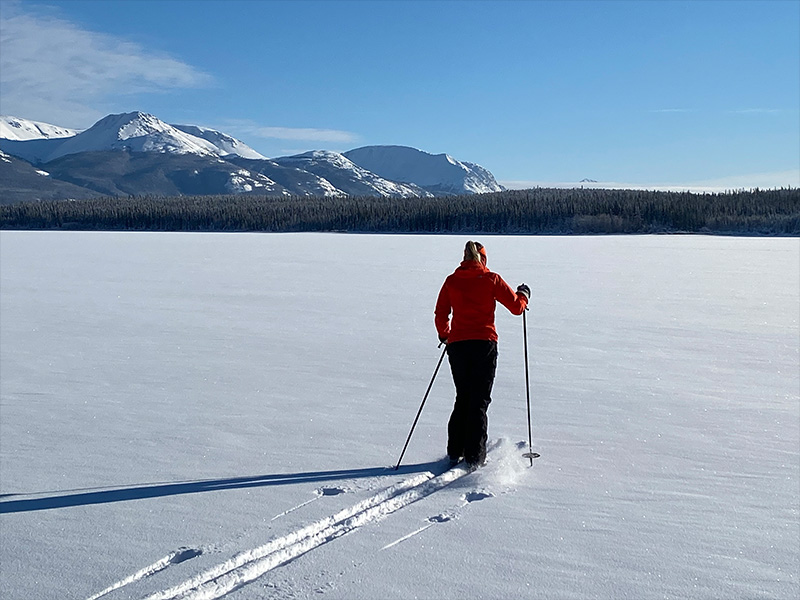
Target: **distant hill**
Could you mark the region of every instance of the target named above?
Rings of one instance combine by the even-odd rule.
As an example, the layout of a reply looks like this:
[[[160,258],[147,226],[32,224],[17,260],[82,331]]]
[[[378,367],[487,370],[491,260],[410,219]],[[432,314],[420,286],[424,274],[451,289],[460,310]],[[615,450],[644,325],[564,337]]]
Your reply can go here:
[[[281,165],[300,169],[318,175],[331,183],[339,189],[348,189],[348,195],[378,195],[388,197],[422,197],[432,195],[413,182],[398,183],[359,166],[342,154],[328,151],[313,151],[304,154],[276,159],[275,162]]]
[[[75,197],[76,188],[53,186],[52,182],[61,181],[84,189],[84,197],[100,194],[112,196],[143,195],[167,196],[194,195],[249,194],[272,196],[345,196],[418,197],[478,193],[502,190],[489,171],[475,164],[459,161],[445,154],[433,155],[412,148],[397,146],[373,146],[356,149],[343,154],[319,150],[291,156],[269,159],[230,135],[212,129],[189,125],[170,125],[147,113],[134,112],[106,116],[87,130],[79,131],[13,117],[0,117],[0,150],[30,164],[30,172],[42,171],[49,173],[47,182],[32,177],[25,186],[20,186],[21,175],[12,171],[6,162],[0,162],[0,202],[14,202],[46,196],[53,199]],[[46,187],[39,193],[36,186],[37,182]]]
[[[436,195],[463,194],[474,194],[498,192],[503,189],[488,170],[473,163],[459,161],[446,154],[433,155],[410,147],[400,146],[367,146],[345,152],[344,156],[356,164],[382,177],[395,181],[414,184]]]
[[[97,197],[101,194],[86,188],[53,178],[49,172],[34,166],[27,162],[4,153],[0,151],[0,204],[11,204],[28,201],[38,201],[68,199],[85,199]]]
[[[36,139],[47,139],[71,137],[77,135],[81,131],[59,127],[54,125],[12,117],[0,116],[0,138],[11,140],[22,141]]]

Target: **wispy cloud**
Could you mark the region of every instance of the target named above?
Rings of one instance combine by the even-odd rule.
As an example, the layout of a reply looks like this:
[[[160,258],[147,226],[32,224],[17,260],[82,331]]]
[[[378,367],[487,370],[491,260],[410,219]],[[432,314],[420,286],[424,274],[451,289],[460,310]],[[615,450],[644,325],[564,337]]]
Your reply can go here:
[[[265,126],[246,120],[231,120],[224,125],[225,130],[236,134],[269,139],[316,142],[339,144],[349,144],[358,140],[360,136],[351,132],[333,129],[313,128],[297,128],[270,126]]]
[[[354,134],[346,131],[327,129],[303,128],[270,127],[262,127],[257,129],[254,133],[260,137],[287,140],[317,141],[335,143],[348,143],[353,141],[358,137]]]
[[[160,92],[181,88],[193,88],[211,85],[213,80],[211,76],[176,58],[144,49],[140,45],[105,34],[87,30],[56,16],[29,12],[18,2],[4,2],[0,21],[0,81],[3,113],[75,127],[87,126],[104,113],[100,107],[121,94]]]

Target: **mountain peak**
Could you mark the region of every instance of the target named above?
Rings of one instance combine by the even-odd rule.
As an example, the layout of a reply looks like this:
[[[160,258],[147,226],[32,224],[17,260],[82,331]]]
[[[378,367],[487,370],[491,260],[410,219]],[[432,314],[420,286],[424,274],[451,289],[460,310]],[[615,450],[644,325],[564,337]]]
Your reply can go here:
[[[305,170],[323,178],[339,190],[346,188],[352,195],[377,195],[387,197],[422,197],[432,195],[412,182],[398,182],[379,175],[351,161],[346,155],[337,152],[322,150],[316,150],[297,155],[274,159],[279,164]]]
[[[87,132],[113,132],[119,140],[125,140],[154,134],[165,133],[170,133],[173,128],[156,117],[150,114],[137,111],[138,112],[125,113],[108,115],[93,125]]]
[[[20,141],[43,139],[56,139],[74,136],[81,131],[57,126],[46,123],[24,119],[8,115],[0,115],[0,138],[5,139]]]
[[[47,144],[39,144],[33,149],[36,154],[30,158],[44,162],[70,154],[89,151],[118,150],[136,152],[154,152],[176,154],[192,154],[213,156],[236,155],[252,159],[266,159],[262,155],[233,137],[212,129],[182,125],[170,125],[150,113],[135,111],[126,113],[111,114],[99,120],[90,128],[82,132],[67,130],[39,124],[45,132],[64,131],[62,135],[40,135],[36,138],[32,135],[24,139],[47,139],[52,141]],[[21,139],[5,135],[0,130],[0,138]]]
[[[344,153],[346,157],[356,164],[387,179],[402,182],[413,182],[428,190],[437,194],[467,194],[497,192],[503,189],[496,181],[490,172],[479,165],[460,161],[446,154],[435,155],[407,146],[386,145],[361,147]]]
[[[10,117],[0,117],[0,150],[31,163],[51,165],[55,178],[67,176],[76,181],[82,172],[87,187],[101,193],[190,193],[194,194],[243,193],[409,197],[495,192],[502,190],[490,172],[476,164],[460,161],[447,154],[434,155],[412,147],[395,145],[361,147],[344,153],[320,150],[270,160],[230,135],[201,126],[168,124],[150,113],[136,111],[108,115],[83,132]],[[143,174],[157,172],[159,176],[147,178]]]

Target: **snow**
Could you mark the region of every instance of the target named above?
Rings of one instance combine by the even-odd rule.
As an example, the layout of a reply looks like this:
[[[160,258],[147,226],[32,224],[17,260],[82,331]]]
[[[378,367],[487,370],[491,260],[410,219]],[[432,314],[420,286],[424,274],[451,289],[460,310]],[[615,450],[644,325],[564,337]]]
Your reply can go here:
[[[231,173],[226,184],[227,189],[232,193],[243,193],[250,192],[257,188],[261,191],[272,192],[278,187],[278,184],[264,175],[259,173],[253,174],[249,171],[245,169],[241,169]]]
[[[407,184],[390,181],[356,164],[341,153],[317,150],[286,157],[281,157],[274,160],[280,165],[303,169],[321,177],[325,174],[330,173],[337,176],[348,176],[366,186],[371,192],[384,197],[428,197],[433,195],[413,184]],[[346,195],[343,191],[336,188],[332,182],[328,182],[334,190],[326,191],[325,195]],[[316,172],[321,168],[323,173]]]
[[[63,142],[46,159],[53,160],[62,156],[82,152],[108,150],[126,150],[134,152],[166,152],[178,154],[216,155],[220,152],[211,142],[183,132],[147,113],[136,112],[110,115],[99,121],[89,129]]]
[[[231,192],[236,193],[249,192],[253,190],[253,186],[249,183],[243,178],[234,174],[232,175],[227,184],[227,187]]]
[[[190,125],[172,125],[177,129],[183,132],[210,142],[219,150],[222,155],[227,155],[231,154],[241,156],[245,158],[263,160],[267,158],[242,142],[224,133],[208,128]]]
[[[53,125],[9,117],[0,117],[0,139],[12,140],[7,147],[22,158],[36,162],[45,162],[70,154],[90,151],[123,150],[142,152],[166,152],[179,154],[222,155],[236,154],[246,158],[263,159],[264,157],[235,138],[211,129],[185,125],[169,125],[152,115],[140,112],[107,115],[86,131],[71,130]],[[29,142],[21,144],[15,142]]]
[[[390,180],[402,182],[412,182],[423,187],[430,186],[447,190],[452,193],[484,193],[497,192],[502,190],[493,177],[486,169],[472,163],[461,162],[446,154],[433,155],[414,148],[402,146],[367,146],[346,152],[344,156],[361,167]]]
[[[458,263],[465,238],[458,236],[397,236],[31,232],[1,232],[0,240],[0,597],[14,599],[189,597],[290,598],[796,598],[800,592],[800,242],[792,238],[640,237],[478,237],[488,246],[489,264],[514,286],[524,280],[534,289],[528,320],[534,449],[543,455],[531,469],[520,456],[527,444],[521,320],[499,307],[500,359],[489,417],[491,439],[500,440],[485,468],[469,474],[444,468],[445,427],[454,392],[445,364],[436,380],[399,472],[393,469],[438,358],[432,311],[439,285]]]
[[[302,193],[309,195],[342,196],[349,194],[391,197],[427,197],[439,194],[485,193],[503,190],[489,171],[476,164],[458,161],[446,154],[432,155],[412,148],[399,146],[369,146],[343,153],[319,150],[275,159],[275,163],[303,170]],[[170,125],[143,111],[107,115],[86,131],[71,130],[53,125],[8,117],[0,117],[0,148],[31,163],[46,163],[64,156],[86,152],[109,151],[150,152],[225,157],[236,155],[247,159],[266,160],[264,156],[230,135],[208,128],[191,125]],[[264,182],[244,181],[240,173],[229,182],[228,187],[233,193],[251,191],[256,187],[265,187]]]
[[[71,129],[36,121],[33,121],[12,116],[0,115],[0,138],[5,139],[23,141],[37,139],[48,139],[69,137],[79,134],[80,130]]]

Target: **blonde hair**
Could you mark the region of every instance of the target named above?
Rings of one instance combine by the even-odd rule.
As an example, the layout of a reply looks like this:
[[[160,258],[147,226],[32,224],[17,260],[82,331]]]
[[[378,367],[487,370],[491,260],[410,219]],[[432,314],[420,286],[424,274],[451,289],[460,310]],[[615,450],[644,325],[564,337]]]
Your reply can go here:
[[[478,242],[472,241],[467,241],[464,252],[464,261],[470,261],[483,262],[481,251],[484,248],[483,245]]]

